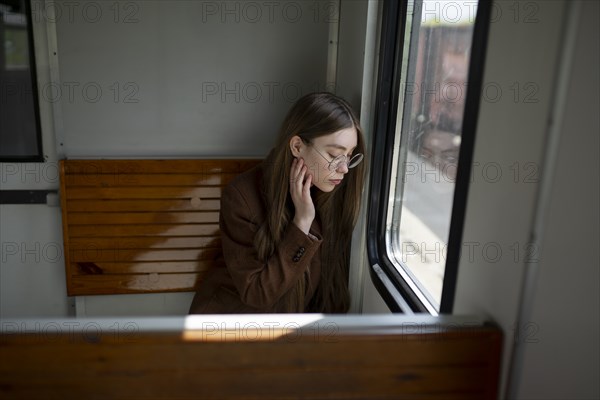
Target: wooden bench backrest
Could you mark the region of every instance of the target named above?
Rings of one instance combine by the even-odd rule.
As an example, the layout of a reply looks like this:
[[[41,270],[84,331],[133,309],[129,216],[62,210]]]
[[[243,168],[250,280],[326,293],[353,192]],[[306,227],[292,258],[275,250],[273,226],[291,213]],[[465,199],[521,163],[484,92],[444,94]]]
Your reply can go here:
[[[94,321],[30,323],[25,328],[18,322],[5,326],[4,331],[14,333],[0,335],[0,398],[87,399],[95,398],[210,399],[391,399],[426,399],[497,400],[502,335],[498,328],[482,327],[419,334],[419,324],[399,325],[394,329],[374,326],[371,330],[350,332],[332,322],[318,322],[296,330],[276,325],[276,318],[270,317],[267,327],[251,320],[243,321],[225,332],[217,316],[214,321],[203,323],[203,329],[174,332],[135,332],[135,322],[112,322],[102,325]]]
[[[218,224],[221,190],[233,177],[257,164],[260,160],[236,160],[232,159],[188,160],[61,160],[61,199],[64,245],[68,295],[84,295],[192,291],[205,270],[214,264],[220,245]]]

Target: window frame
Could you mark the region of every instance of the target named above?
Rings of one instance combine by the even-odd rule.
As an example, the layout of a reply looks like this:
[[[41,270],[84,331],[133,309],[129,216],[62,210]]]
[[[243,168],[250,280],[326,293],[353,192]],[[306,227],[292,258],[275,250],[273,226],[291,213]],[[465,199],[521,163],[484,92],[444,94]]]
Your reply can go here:
[[[451,314],[453,309],[467,200],[480,102],[480,95],[483,84],[484,66],[492,6],[491,2],[482,1],[478,3],[477,12],[474,25],[462,130],[460,153],[457,169],[448,241],[446,262],[439,311],[432,310],[431,306],[423,303],[387,255],[386,224],[392,172],[393,149],[399,100],[405,96],[400,92],[402,55],[407,16],[407,1],[383,0],[379,66],[376,93],[370,180],[371,196],[367,213],[367,252],[370,266],[369,271],[373,284],[392,312],[410,313]]]

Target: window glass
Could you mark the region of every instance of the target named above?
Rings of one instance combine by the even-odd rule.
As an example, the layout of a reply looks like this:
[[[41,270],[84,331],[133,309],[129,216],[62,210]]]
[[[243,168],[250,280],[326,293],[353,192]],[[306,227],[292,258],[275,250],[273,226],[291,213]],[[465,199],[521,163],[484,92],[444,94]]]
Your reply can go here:
[[[408,283],[428,309],[438,311],[440,305],[458,159],[460,155],[461,139],[470,55],[477,2],[422,1],[409,2],[403,54],[402,53],[400,96],[394,150],[394,162],[387,221],[387,240],[388,256],[404,279]]]
[[[0,160],[41,161],[41,151],[36,94],[35,67],[31,56],[33,53],[31,36],[32,32],[28,17],[27,6],[25,0],[0,0],[0,66]]]

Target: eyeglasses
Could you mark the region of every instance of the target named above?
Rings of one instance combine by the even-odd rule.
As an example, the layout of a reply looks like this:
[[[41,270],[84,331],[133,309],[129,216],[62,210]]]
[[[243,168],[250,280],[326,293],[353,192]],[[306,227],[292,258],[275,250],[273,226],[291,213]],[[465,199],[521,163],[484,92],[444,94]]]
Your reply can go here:
[[[328,162],[328,167],[329,171],[334,171],[338,169],[341,165],[345,163],[348,169],[352,169],[361,163],[364,157],[363,153],[354,154],[348,161],[348,157],[344,155],[340,155],[336,157],[331,161],[326,158],[321,152],[316,149],[316,147],[312,146],[312,142],[308,144],[323,158]]]

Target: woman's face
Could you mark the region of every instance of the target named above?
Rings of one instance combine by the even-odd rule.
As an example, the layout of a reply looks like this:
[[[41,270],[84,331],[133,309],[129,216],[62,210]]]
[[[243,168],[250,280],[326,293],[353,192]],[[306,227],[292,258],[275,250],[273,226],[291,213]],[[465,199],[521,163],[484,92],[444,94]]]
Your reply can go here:
[[[308,168],[308,173],[312,175],[312,184],[324,192],[330,192],[341,183],[349,170],[345,162],[340,163],[337,169],[331,170],[329,168],[330,161],[341,155],[345,155],[348,161],[352,156],[354,151],[357,146],[357,133],[355,127],[343,129],[328,135],[317,137],[309,144],[300,142],[298,148],[299,157],[303,159]]]

